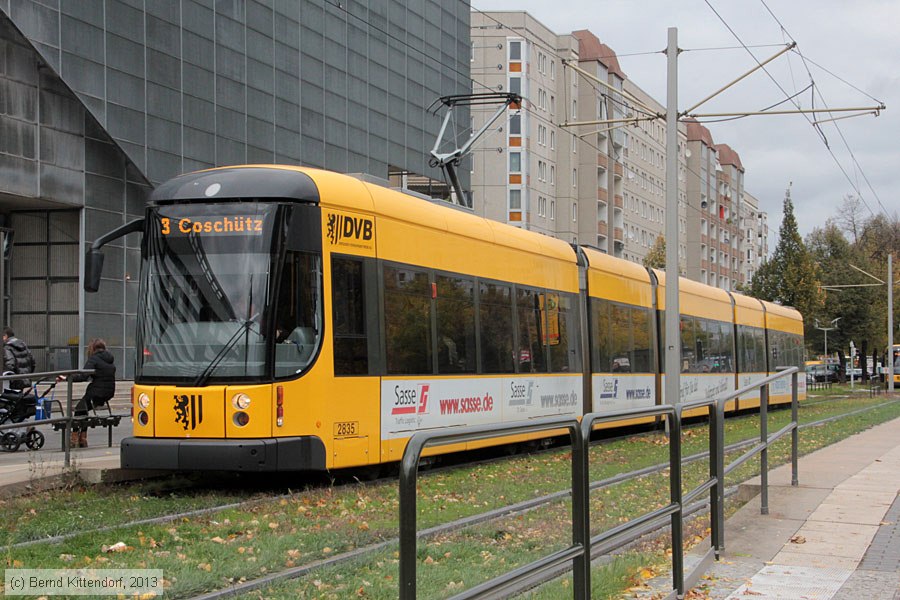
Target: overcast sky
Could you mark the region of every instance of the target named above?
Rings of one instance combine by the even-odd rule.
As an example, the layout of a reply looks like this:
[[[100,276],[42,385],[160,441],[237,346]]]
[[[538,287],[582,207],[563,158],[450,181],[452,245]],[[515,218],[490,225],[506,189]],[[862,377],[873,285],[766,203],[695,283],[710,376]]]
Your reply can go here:
[[[666,57],[658,52],[666,47],[668,27],[678,28],[679,62],[679,110],[684,110],[755,66],[756,62],[740,44],[747,44],[760,63],[779,51],[778,47],[752,47],[796,41],[806,63],[792,51],[765,66],[772,77],[760,70],[693,112],[711,113],[757,111],[781,101],[816,82],[815,108],[869,107],[884,103],[888,108],[877,117],[867,115],[820,125],[834,157],[809,121],[831,118],[827,115],[754,116],[726,122],[706,123],[716,143],[726,143],[739,153],[745,169],[745,189],[760,200],[761,208],[769,213],[772,249],[781,220],[784,194],[789,182],[801,236],[826,223],[846,195],[862,195],[866,217],[879,212],[895,216],[900,210],[900,44],[896,26],[900,21],[900,3],[896,0],[708,0],[604,0],[565,0],[557,3],[544,0],[471,0],[473,10],[525,10],[558,35],[586,28],[615,51],[626,76],[660,102],[666,102]],[[812,108],[812,91],[808,90],[796,97],[803,108]],[[776,109],[794,108],[784,103]],[[726,47],[738,49],[701,50]]]

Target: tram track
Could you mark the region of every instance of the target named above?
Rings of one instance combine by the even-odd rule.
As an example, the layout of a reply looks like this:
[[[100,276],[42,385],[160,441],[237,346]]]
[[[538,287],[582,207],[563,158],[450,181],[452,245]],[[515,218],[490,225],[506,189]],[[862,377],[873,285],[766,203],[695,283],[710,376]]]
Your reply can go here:
[[[236,596],[280,582],[301,577],[318,570],[335,566],[373,554],[398,543],[398,538],[392,538],[356,548],[344,553],[287,569],[193,597],[204,600]],[[210,515],[226,510],[248,508],[262,504],[297,497],[295,492],[270,497],[258,498],[135,521],[26,541],[7,545],[7,551],[42,544],[56,544],[79,536],[96,534],[149,525],[161,524]],[[424,539],[449,533],[505,517],[523,514],[550,503],[560,501],[570,496],[570,490],[563,490],[478,514],[472,515],[420,531],[419,538]],[[668,461],[620,474],[590,483],[591,492],[628,480],[668,470]],[[824,425],[828,423],[895,403],[900,400],[891,400],[799,425],[801,430]],[[474,465],[504,460],[509,457],[497,457],[433,468],[432,473],[457,469],[470,468]],[[749,439],[726,446],[726,452],[732,452],[757,443],[756,439]],[[707,451],[684,457],[683,464],[689,464],[709,457]],[[365,486],[376,482],[349,481],[338,486],[360,485]],[[602,441],[635,437],[631,435],[608,438]],[[395,476],[379,478],[377,482],[391,481]],[[537,456],[551,449],[529,453]],[[606,553],[618,548],[603,548]]]

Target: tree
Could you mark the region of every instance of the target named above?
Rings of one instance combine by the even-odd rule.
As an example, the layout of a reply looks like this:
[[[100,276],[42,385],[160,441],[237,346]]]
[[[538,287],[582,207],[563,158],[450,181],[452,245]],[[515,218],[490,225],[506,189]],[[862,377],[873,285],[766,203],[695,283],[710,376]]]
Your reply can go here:
[[[796,308],[809,323],[809,316],[817,313],[825,298],[820,288],[820,274],[819,269],[800,237],[788,188],[784,202],[784,214],[779,233],[779,239],[771,259],[764,262],[753,278],[750,288],[750,295],[765,300]]]
[[[661,235],[656,237],[656,239],[648,254],[643,258],[643,266],[650,268],[665,269],[666,265],[666,247],[665,238]]]
[[[884,294],[884,287],[840,287],[827,290],[822,308],[817,313],[806,315],[806,337],[816,351],[824,346],[823,332],[812,327],[817,319],[824,325],[836,317],[842,318],[836,330],[829,332],[829,347],[848,349],[851,340],[860,348],[864,340],[872,343],[884,336],[877,307],[879,298]],[[823,285],[842,286],[851,285],[870,284],[874,281],[856,270],[854,266],[871,273],[875,270],[861,251],[849,242],[835,223],[830,220],[825,227],[815,229],[807,236],[806,244],[812,256],[820,268]]]
[[[859,241],[863,228],[865,220],[863,212],[863,205],[860,198],[851,194],[847,194],[844,198],[837,210],[836,225],[850,236],[852,244],[856,245]]]

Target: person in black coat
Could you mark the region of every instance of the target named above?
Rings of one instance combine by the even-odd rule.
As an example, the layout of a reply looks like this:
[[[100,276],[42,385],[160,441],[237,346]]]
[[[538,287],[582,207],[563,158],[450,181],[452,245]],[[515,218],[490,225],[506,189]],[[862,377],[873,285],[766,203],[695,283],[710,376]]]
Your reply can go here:
[[[34,372],[35,363],[34,358],[30,350],[23,340],[17,338],[13,330],[9,326],[3,329],[3,372],[8,372],[16,374],[28,374]],[[31,386],[30,382],[26,379],[19,380],[9,380],[8,385],[11,389],[20,390]]]
[[[74,417],[87,416],[88,411],[99,405],[107,403],[115,394],[115,380],[116,368],[114,362],[114,357],[107,349],[105,341],[101,339],[96,339],[90,342],[88,349],[88,358],[83,369],[95,371],[92,375],[73,374],[71,378],[73,382],[82,381],[90,381],[83,396],[74,409]],[[79,426],[76,420],[73,429],[71,443],[71,447],[87,447],[87,433],[85,425]],[[60,375],[56,380],[60,381],[66,380],[65,376]]]

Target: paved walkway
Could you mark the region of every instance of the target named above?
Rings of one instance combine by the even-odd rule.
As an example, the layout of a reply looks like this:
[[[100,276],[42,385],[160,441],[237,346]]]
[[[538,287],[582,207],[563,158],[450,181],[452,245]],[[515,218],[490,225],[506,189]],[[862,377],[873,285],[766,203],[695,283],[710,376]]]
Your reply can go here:
[[[688,597],[733,600],[739,599],[816,600],[900,600],[900,433],[900,418],[873,428],[801,458],[799,464],[799,487],[792,487],[790,466],[786,465],[769,472],[769,515],[760,515],[760,497],[756,496],[726,522],[724,554]],[[747,484],[758,485],[758,479]]]

